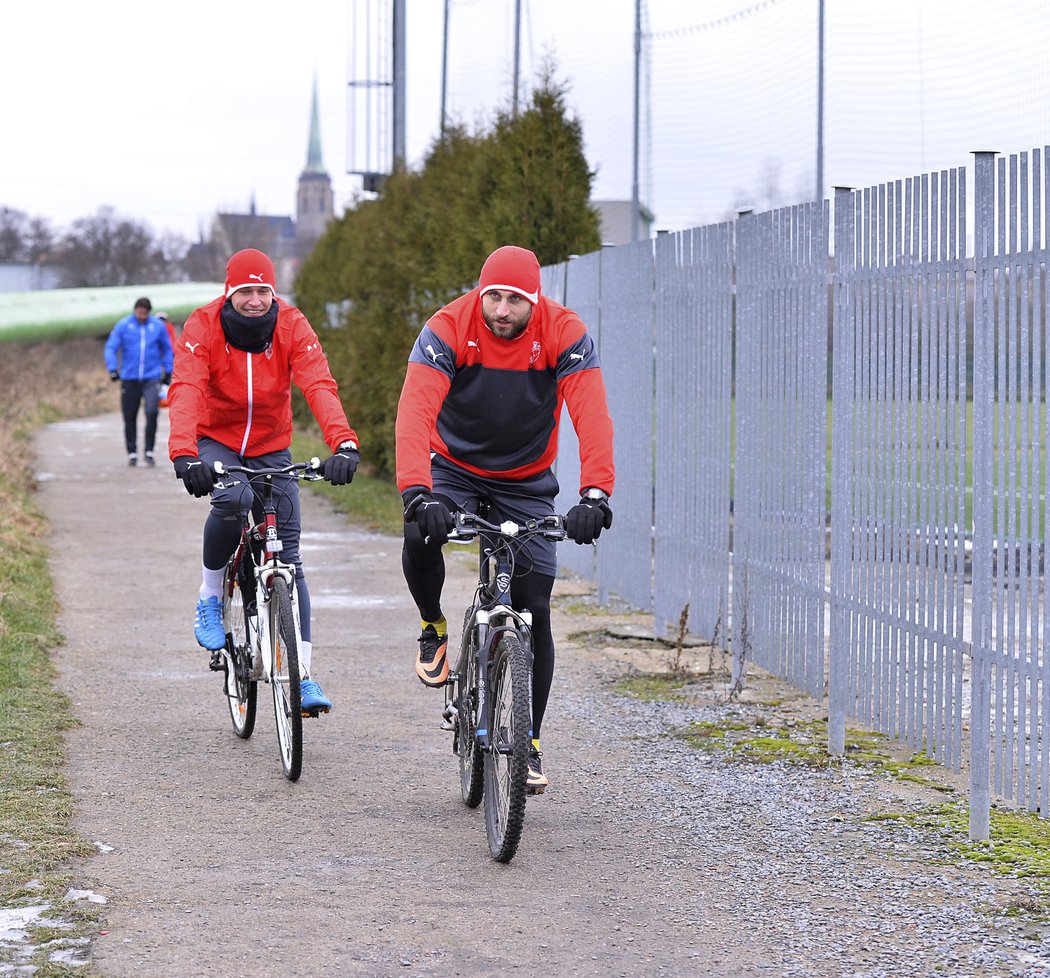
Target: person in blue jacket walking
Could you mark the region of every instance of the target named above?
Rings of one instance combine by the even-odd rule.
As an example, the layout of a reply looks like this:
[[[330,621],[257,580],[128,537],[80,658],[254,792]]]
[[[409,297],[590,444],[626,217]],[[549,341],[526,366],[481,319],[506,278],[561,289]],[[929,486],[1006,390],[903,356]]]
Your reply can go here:
[[[144,402],[146,419],[144,449],[145,463],[150,466],[155,466],[154,449],[158,416],[160,386],[170,382],[173,365],[173,351],[169,333],[164,323],[151,315],[152,304],[147,297],[136,300],[133,312],[119,320],[114,326],[105,344],[104,359],[112,381],[121,381],[121,406],[124,419],[125,439],[129,466],[137,466],[137,420],[140,403]]]

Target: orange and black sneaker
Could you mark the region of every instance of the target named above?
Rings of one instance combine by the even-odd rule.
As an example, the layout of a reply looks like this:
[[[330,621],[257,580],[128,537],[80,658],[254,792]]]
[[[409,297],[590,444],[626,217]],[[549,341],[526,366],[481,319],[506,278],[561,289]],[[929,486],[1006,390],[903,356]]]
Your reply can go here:
[[[440,636],[434,624],[428,623],[423,629],[419,639],[419,650],[416,662],[416,672],[422,683],[428,687],[439,688],[445,686],[448,676],[447,646],[448,638],[447,632]]]
[[[528,757],[528,776],[526,785],[527,793],[531,795],[542,794],[549,785],[549,781],[542,771],[541,754],[535,742],[529,746]]]

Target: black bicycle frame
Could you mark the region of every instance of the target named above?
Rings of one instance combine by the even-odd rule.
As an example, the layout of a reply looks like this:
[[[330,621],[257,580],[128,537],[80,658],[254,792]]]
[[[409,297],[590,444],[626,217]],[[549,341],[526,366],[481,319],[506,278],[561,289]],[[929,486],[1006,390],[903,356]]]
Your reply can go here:
[[[480,565],[479,586],[481,597],[472,625],[477,631],[478,724],[474,737],[483,750],[492,750],[492,736],[491,732],[492,706],[487,696],[489,671],[495,648],[504,632],[512,632],[521,636],[531,660],[532,643],[530,627],[517,611],[512,608],[510,596],[512,569],[507,549],[496,545],[486,553],[487,536],[482,534],[480,549]],[[505,606],[514,618],[514,622],[492,626],[488,619],[493,608]],[[494,574],[491,563],[495,555]]]

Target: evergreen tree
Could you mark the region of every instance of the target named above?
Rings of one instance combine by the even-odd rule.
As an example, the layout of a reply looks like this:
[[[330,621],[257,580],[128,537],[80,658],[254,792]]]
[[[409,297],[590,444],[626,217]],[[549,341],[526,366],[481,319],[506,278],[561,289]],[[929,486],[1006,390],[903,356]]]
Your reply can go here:
[[[394,421],[409,351],[427,316],[474,285],[487,254],[503,244],[515,244],[535,250],[542,264],[558,263],[572,254],[595,250],[600,245],[598,215],[589,203],[592,176],[584,156],[580,123],[567,115],[564,89],[547,74],[525,110],[516,117],[501,111],[490,131],[473,134],[455,127],[432,146],[419,173],[402,169],[387,179],[380,199],[363,201],[330,226],[302,268],[294,286],[298,302],[321,335],[351,423],[359,430],[364,458],[381,475],[391,475],[394,467]]]

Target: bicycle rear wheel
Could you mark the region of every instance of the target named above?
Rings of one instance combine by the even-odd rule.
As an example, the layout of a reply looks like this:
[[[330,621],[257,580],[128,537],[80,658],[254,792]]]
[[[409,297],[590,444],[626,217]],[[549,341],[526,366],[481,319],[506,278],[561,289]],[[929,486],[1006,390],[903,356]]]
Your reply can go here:
[[[257,700],[257,683],[250,678],[252,670],[253,637],[257,628],[257,617],[249,613],[247,605],[254,605],[254,582],[250,582],[244,568],[245,557],[238,561],[235,555],[226,565],[223,584],[223,622],[227,638],[225,662],[225,688],[227,704],[235,734],[242,739],[248,739],[253,733],[256,718]]]
[[[477,657],[472,624],[472,608],[465,615],[459,660],[456,665],[455,706],[457,715],[454,747],[459,758],[462,800],[468,807],[475,808],[481,803],[484,787],[483,771],[484,758],[475,738],[477,699]]]
[[[271,684],[280,754],[284,775],[293,783],[300,777],[302,765],[302,720],[298,640],[288,584],[278,576],[274,582],[270,603]]]
[[[509,862],[516,852],[523,827],[526,800],[529,736],[531,719],[529,663],[525,647],[516,635],[507,632],[497,644],[494,659],[490,668],[489,683],[492,699],[491,747],[484,755],[484,789],[486,828],[491,855],[498,861]]]

